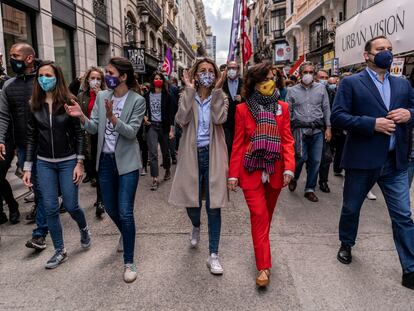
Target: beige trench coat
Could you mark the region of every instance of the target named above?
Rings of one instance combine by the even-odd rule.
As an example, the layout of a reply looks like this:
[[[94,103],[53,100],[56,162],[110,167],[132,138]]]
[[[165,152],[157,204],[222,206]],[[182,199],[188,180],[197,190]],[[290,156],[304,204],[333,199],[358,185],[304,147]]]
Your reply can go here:
[[[199,186],[197,140],[198,118],[198,109],[196,99],[195,101],[196,90],[190,87],[186,87],[181,96],[179,103],[179,108],[175,119],[178,124],[182,126],[183,131],[179,146],[178,155],[178,162],[169,198],[169,203],[173,205],[184,207],[199,207]],[[210,208],[221,208],[228,205],[229,197],[227,187],[228,159],[227,150],[224,133],[222,125],[227,119],[228,101],[226,96],[221,89],[214,89],[212,93],[211,108],[210,129],[209,168],[209,182],[210,204]]]

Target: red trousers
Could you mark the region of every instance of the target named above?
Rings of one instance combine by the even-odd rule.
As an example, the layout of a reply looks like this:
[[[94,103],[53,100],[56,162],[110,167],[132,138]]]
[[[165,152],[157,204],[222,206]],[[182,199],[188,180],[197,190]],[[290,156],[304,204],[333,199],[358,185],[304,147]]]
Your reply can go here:
[[[271,221],[278,197],[282,189],[275,189],[271,187],[269,183],[265,184],[261,184],[260,187],[254,190],[243,190],[244,195],[250,212],[251,226],[252,235],[257,269],[260,270],[272,268],[269,235]]]

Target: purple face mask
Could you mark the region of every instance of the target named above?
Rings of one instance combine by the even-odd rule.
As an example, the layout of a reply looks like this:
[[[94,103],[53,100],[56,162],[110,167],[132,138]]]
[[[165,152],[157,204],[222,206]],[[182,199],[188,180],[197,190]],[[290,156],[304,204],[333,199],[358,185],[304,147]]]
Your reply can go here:
[[[109,75],[105,75],[105,80],[106,84],[110,89],[114,89],[121,83],[118,77],[116,77]]]

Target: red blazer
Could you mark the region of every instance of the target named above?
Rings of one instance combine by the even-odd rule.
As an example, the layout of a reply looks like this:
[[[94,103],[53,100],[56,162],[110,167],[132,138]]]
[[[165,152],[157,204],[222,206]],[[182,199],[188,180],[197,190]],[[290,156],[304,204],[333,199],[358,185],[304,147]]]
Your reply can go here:
[[[239,186],[245,190],[253,190],[258,188],[262,182],[262,171],[258,170],[250,173],[244,167],[244,157],[250,142],[250,138],[255,134],[256,122],[248,108],[246,103],[237,105],[235,119],[235,134],[233,144],[229,170],[229,178],[238,178]],[[276,119],[281,137],[282,150],[280,161],[275,161],[275,173],[270,176],[270,184],[272,188],[279,189],[283,187],[283,173],[288,170],[293,173],[295,170],[294,140],[291,133],[290,124],[290,116],[287,102],[278,101],[279,107]]]

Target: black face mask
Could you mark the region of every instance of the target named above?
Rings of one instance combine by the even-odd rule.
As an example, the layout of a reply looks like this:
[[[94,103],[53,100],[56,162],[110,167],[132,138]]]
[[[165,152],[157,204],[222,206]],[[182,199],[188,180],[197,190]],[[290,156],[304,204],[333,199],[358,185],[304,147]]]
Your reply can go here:
[[[26,65],[24,61],[15,59],[14,58],[10,58],[10,63],[13,71],[17,74],[22,74],[24,73],[26,69]]]

